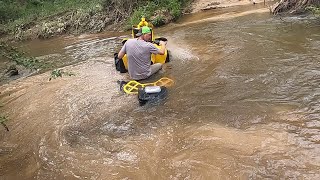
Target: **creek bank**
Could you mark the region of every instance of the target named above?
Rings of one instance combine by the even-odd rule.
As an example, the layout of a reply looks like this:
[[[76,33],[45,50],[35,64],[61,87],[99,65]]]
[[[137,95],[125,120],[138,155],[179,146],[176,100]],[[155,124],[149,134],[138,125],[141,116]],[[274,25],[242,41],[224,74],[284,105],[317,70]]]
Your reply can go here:
[[[179,3],[181,5],[162,5],[167,7],[160,7],[152,2],[147,3],[145,8],[141,7],[137,8],[139,4],[137,0],[131,2],[110,0],[110,2],[98,5],[94,8],[89,10],[75,9],[68,10],[46,17],[34,17],[25,23],[17,24],[13,27],[7,28],[0,24],[0,37],[2,37],[2,41],[19,41],[40,38],[44,39],[67,34],[79,35],[85,33],[98,33],[104,31],[121,31],[130,29],[132,24],[137,24],[142,16],[146,16],[147,20],[156,26],[161,26],[175,21],[180,15],[198,12],[200,11],[221,8],[264,2],[264,0],[222,0],[213,2],[209,0],[187,0]],[[145,9],[149,9],[149,10],[153,12],[149,12]]]
[[[216,1],[208,0],[195,0],[191,5],[190,9],[190,13],[195,13],[197,12],[209,10],[221,8],[226,8],[236,6],[247,5],[251,4],[254,5],[258,3],[266,3],[271,1],[273,0],[220,0]]]
[[[5,22],[0,25],[0,37],[2,37],[2,41],[16,41],[40,38],[49,38],[65,34],[70,34],[77,35],[85,33],[98,33],[104,31],[121,31],[131,29],[131,26],[139,23],[141,18],[144,17],[150,22],[157,27],[171,22],[177,19],[182,13],[183,7],[188,6],[191,0],[184,0],[182,1],[174,0],[152,1],[132,0],[98,0],[91,3],[90,7],[87,7],[85,2],[71,5],[70,4],[56,1],[51,2],[54,7],[50,7],[51,3],[45,1],[45,6],[32,6],[37,13],[42,8],[46,13],[38,16],[35,12],[29,12],[33,9],[20,10],[23,11],[27,11],[19,14],[27,14],[17,18],[11,17],[6,17],[0,16],[0,21]],[[70,8],[63,8],[64,5],[68,6]],[[0,6],[0,12],[4,10]],[[5,6],[13,5],[9,3]],[[17,3],[13,6],[17,8]],[[10,10],[7,12],[13,14]],[[58,9],[54,12],[54,8]]]
[[[96,33],[101,32],[107,30],[115,30],[119,28],[116,23],[114,23],[113,19],[109,16],[107,12],[103,12],[93,13],[73,10],[39,20],[36,19],[28,23],[17,26],[13,32],[7,36],[6,40],[24,40],[40,38],[49,38],[65,34],[80,34],[89,32],[90,33]]]
[[[97,4],[94,8],[88,10],[78,9],[72,9],[63,11],[50,16],[37,18],[37,15],[24,23],[17,24],[10,28],[6,28],[7,24],[0,25],[0,41],[16,41],[40,38],[49,38],[59,36],[65,34],[72,34],[77,35],[85,33],[98,33],[104,31],[121,31],[129,29],[132,24],[137,24],[141,17],[145,16],[149,22],[151,22],[156,26],[161,26],[174,21],[182,14],[196,13],[196,12],[221,8],[261,3],[270,4],[271,0],[219,0],[215,1],[207,0],[186,0],[177,5],[164,5],[164,1],[161,6],[169,6],[167,7],[160,7],[152,1],[145,1],[146,7],[140,7],[141,1],[135,0],[130,2],[125,0],[118,1],[112,0],[108,0],[101,4]],[[319,6],[320,2],[313,0],[295,0],[291,1],[287,0],[281,0],[271,7],[268,8],[275,14],[282,12],[287,12],[292,13],[305,11],[306,7],[312,5]],[[147,12],[148,8],[151,12]]]

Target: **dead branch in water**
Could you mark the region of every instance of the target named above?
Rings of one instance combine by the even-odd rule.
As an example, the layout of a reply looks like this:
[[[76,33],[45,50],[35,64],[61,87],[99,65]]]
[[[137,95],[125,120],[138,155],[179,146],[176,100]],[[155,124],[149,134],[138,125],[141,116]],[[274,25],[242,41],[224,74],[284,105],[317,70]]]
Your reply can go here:
[[[4,122],[0,123],[4,126],[7,131],[9,131],[9,129]]]
[[[0,125],[1,123],[8,132],[9,130],[9,129],[5,123],[5,121],[7,121],[8,120],[6,116],[0,116]]]

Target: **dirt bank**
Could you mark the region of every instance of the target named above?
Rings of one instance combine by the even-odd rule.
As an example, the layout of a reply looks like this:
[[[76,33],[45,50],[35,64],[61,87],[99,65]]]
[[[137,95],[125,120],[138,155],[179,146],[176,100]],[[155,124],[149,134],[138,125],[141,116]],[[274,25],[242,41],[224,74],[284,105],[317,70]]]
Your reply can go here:
[[[235,6],[253,4],[258,3],[269,2],[270,0],[231,0],[218,0],[214,1],[210,0],[195,0],[191,5],[191,13],[193,13],[201,11],[213,9],[230,7]]]

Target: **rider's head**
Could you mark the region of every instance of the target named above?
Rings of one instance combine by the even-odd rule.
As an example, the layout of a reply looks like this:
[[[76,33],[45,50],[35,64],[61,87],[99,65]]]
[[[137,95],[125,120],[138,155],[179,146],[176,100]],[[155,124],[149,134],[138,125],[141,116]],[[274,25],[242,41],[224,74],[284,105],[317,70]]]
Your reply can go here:
[[[151,41],[152,39],[152,34],[151,29],[147,26],[143,26],[141,29],[141,35],[142,33],[141,38],[146,41]]]

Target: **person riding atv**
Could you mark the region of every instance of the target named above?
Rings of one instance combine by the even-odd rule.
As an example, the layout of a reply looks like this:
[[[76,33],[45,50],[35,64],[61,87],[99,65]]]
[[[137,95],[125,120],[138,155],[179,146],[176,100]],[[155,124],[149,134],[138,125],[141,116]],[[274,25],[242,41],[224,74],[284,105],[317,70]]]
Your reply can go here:
[[[146,79],[158,71],[162,68],[162,63],[155,63],[151,65],[150,61],[151,57],[151,54],[157,54],[164,55],[166,51],[166,42],[162,41],[159,42],[160,48],[159,50],[155,45],[150,42],[152,38],[152,34],[151,29],[147,26],[143,26],[141,29],[141,33],[138,38],[132,39],[127,40],[118,54],[118,59],[122,59],[126,53],[128,60],[128,71],[131,79],[138,80]]]
[[[121,72],[127,72],[129,69],[129,73],[132,79],[140,80],[148,77],[160,69],[162,64],[169,62],[169,56],[168,51],[165,46],[167,41],[167,38],[155,38],[152,27],[143,17],[140,23],[136,26],[132,26],[132,39],[124,39],[122,42],[123,46],[119,54],[115,53],[115,57],[116,69]],[[132,62],[129,61],[133,58]]]

